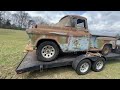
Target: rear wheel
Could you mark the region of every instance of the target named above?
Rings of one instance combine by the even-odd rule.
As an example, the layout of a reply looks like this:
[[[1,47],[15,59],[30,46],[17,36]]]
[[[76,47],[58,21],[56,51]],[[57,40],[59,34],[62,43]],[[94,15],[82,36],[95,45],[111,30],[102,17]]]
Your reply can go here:
[[[101,53],[104,55],[108,55],[111,51],[112,49],[110,45],[105,45],[104,48],[103,48]]]
[[[59,49],[57,45],[53,42],[49,41],[44,41],[46,42],[41,43],[38,47],[36,51],[37,57],[38,60],[43,61],[50,61],[55,60],[55,57],[56,59],[59,53]]]

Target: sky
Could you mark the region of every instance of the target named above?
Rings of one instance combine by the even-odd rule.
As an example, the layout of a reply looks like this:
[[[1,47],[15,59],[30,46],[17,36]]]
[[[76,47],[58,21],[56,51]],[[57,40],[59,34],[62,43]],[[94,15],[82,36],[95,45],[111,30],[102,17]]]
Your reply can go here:
[[[78,15],[83,16],[87,18],[89,31],[93,34],[103,35],[107,35],[114,36],[118,34],[120,34],[120,11],[25,11],[28,13],[32,16],[40,16],[44,18],[46,20],[52,23],[57,23],[60,19],[61,18],[66,15]]]

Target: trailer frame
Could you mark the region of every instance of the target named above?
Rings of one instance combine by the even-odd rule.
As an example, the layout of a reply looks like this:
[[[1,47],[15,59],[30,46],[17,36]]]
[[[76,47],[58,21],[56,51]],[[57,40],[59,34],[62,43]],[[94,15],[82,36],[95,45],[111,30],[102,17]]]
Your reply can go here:
[[[81,60],[88,58],[86,59],[91,59],[89,60],[93,62],[95,61],[99,58],[97,57],[101,57],[105,58],[105,61],[110,60],[108,59],[120,58],[120,53],[116,52],[118,53],[113,52],[115,53],[110,53],[109,55],[105,56],[101,55],[103,56],[96,55],[98,56],[87,56],[87,55],[83,53],[78,54],[74,54],[68,55],[70,54],[63,55],[58,57],[56,60],[49,62],[38,61],[35,53],[37,52],[35,51],[30,52],[26,53],[26,54],[22,60],[17,67],[16,70],[15,70],[17,74],[21,74],[23,73],[37,70],[42,71],[45,69],[53,68],[56,67],[69,66],[69,65],[73,67],[75,71],[77,67],[77,65],[78,65],[80,61],[83,61]],[[77,64],[74,64],[75,63]]]

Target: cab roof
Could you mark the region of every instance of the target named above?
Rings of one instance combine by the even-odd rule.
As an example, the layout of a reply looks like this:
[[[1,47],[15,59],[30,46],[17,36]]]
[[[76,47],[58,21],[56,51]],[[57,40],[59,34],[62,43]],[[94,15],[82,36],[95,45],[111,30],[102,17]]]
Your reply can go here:
[[[82,16],[74,15],[68,15],[64,16],[64,17],[60,19],[60,21],[65,18],[68,17],[73,18],[77,18],[86,20],[88,19]]]

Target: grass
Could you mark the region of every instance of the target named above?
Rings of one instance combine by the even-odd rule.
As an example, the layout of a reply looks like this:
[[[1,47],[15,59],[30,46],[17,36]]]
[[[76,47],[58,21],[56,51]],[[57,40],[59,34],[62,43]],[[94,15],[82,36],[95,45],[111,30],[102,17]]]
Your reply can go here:
[[[50,69],[46,70],[42,72],[37,71],[24,73],[25,74],[16,74],[15,70],[17,66],[21,60],[24,56],[26,54],[22,53],[24,49],[24,48],[28,41],[28,37],[25,31],[11,30],[4,29],[0,29],[0,78],[3,79],[38,79],[36,78],[41,79],[120,79],[120,60],[111,60],[107,61],[107,62],[106,66],[104,70],[100,72],[94,72],[92,71],[86,75],[77,75],[75,71],[71,68],[73,67],[62,67]]]

